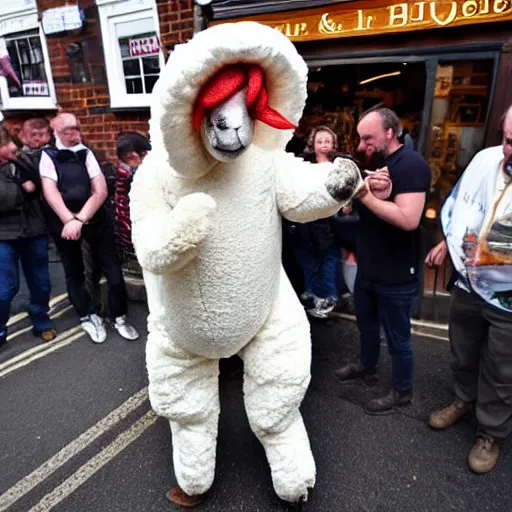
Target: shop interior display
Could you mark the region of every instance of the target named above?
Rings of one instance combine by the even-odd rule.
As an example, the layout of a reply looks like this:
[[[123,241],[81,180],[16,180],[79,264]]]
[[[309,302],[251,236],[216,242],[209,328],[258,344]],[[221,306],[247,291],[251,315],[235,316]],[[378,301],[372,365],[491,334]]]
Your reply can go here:
[[[338,151],[354,154],[358,146],[357,124],[363,112],[377,105],[389,107],[397,113],[404,129],[412,139],[415,149],[421,136],[425,137],[424,154],[432,170],[432,182],[426,205],[424,223],[427,230],[427,246],[433,245],[442,236],[439,216],[442,205],[460,176],[472,158],[483,146],[491,85],[493,64],[492,60],[440,62],[437,69],[428,134],[419,133],[424,113],[427,77],[424,62],[404,63],[381,63],[329,66],[310,69],[308,88],[308,99],[302,120],[288,150],[298,154],[304,152],[312,129],[319,125],[326,125],[338,135]],[[441,269],[442,281],[436,288],[441,289],[450,275],[449,270]],[[432,276],[426,276],[426,281],[432,281]]]

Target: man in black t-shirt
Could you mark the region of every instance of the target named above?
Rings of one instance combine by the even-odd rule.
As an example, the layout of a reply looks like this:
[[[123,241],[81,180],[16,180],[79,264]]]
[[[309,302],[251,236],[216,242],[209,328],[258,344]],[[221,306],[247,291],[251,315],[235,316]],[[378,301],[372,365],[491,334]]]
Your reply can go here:
[[[340,381],[357,378],[376,379],[376,370],[380,353],[380,326],[384,328],[393,365],[392,372],[393,376],[392,389],[387,395],[372,400],[365,406],[365,411],[370,414],[385,413],[396,407],[411,403],[414,361],[412,346],[410,321],[414,304],[419,292],[422,259],[419,227],[431,178],[429,166],[418,152],[400,144],[397,137],[400,133],[400,121],[394,112],[385,108],[380,108],[364,113],[357,127],[360,138],[358,151],[367,168],[377,169],[366,178],[367,192],[354,204],[360,218],[358,242],[358,267],[354,295],[356,313],[361,345],[361,362],[349,364],[335,372]],[[390,175],[392,188],[378,196],[370,191],[369,180],[374,179],[381,173]]]

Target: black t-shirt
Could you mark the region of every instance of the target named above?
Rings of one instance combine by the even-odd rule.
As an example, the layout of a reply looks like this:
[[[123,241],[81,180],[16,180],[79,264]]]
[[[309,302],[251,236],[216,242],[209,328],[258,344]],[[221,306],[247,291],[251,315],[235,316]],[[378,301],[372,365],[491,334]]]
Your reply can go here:
[[[357,258],[358,270],[365,278],[384,284],[403,284],[417,280],[422,259],[420,227],[413,231],[405,231],[386,222],[378,217],[357,200],[356,207],[360,217]],[[427,163],[419,153],[410,148],[403,146],[388,157],[386,162],[393,185],[392,195],[387,199],[392,202],[398,194],[424,192],[429,189],[431,178],[430,168]]]

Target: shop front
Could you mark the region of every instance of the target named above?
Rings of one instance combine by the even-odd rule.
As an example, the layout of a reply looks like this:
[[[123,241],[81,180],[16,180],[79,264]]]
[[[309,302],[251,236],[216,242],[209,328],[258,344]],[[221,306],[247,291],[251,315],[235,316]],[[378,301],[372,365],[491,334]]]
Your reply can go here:
[[[292,40],[309,66],[308,101],[298,130],[288,149],[298,153],[303,149],[309,131],[314,125],[327,124],[337,133],[341,150],[352,153],[357,145],[356,125],[363,111],[380,103],[396,111],[402,122],[405,140],[425,156],[432,169],[432,182],[423,221],[427,234],[426,251],[442,237],[439,215],[443,202],[473,156],[483,147],[500,143],[499,124],[502,113],[512,101],[512,89],[509,84],[512,67],[512,2],[496,0],[395,2],[389,0],[366,0],[338,2],[317,2],[315,8],[275,12],[277,3],[259,2],[222,2],[222,9],[213,6],[211,25],[236,20],[255,20],[279,30]],[[441,295],[451,274],[450,264],[438,271],[425,269],[425,289],[427,294]],[[303,2],[282,2],[287,9]]]

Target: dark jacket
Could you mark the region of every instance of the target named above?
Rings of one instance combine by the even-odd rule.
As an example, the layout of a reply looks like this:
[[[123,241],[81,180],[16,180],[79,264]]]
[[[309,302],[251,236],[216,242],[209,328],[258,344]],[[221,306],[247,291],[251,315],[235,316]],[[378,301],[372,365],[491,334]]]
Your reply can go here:
[[[5,241],[42,235],[47,233],[47,229],[42,211],[40,197],[41,191],[36,185],[36,192],[30,194],[25,192],[20,184],[27,179],[22,177],[23,172],[18,163],[10,162],[0,166],[0,240]]]

